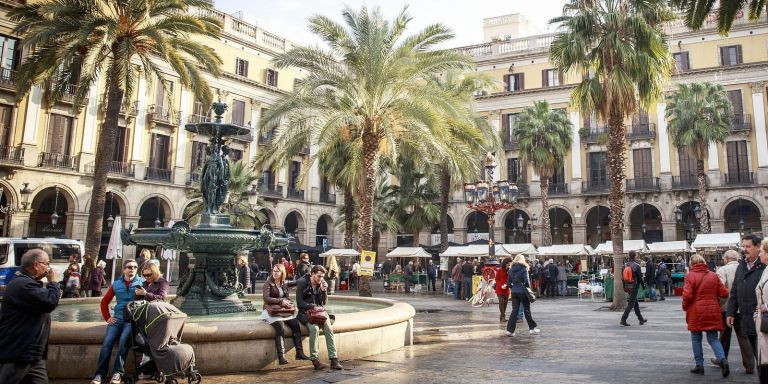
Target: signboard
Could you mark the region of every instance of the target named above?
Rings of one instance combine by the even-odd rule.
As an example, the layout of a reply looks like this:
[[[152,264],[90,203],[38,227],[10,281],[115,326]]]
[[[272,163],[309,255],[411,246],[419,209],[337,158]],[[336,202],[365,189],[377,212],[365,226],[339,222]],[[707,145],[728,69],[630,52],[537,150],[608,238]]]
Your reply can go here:
[[[373,276],[374,267],[375,267],[376,256],[376,252],[372,251],[368,251],[362,250],[360,257],[360,265],[359,276]]]
[[[440,270],[443,271],[449,271],[449,257],[447,256],[441,256],[440,259]]]
[[[438,233],[436,234],[431,234],[431,245],[436,245],[440,244],[440,234]],[[454,240],[454,234],[450,232],[447,236],[449,242],[453,242]]]
[[[323,238],[322,241],[322,246],[324,251],[327,251],[328,245],[328,240],[327,238]]]
[[[474,233],[468,233],[467,236],[467,242],[472,242],[478,240],[489,240],[489,233],[476,233],[472,232]]]

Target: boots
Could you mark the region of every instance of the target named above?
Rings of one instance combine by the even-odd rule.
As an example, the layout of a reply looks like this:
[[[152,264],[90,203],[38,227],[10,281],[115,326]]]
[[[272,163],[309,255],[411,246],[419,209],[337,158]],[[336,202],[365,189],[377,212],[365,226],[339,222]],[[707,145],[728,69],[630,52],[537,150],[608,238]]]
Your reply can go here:
[[[284,353],[284,342],[282,336],[275,336],[275,345],[279,364],[282,365],[288,364],[288,362],[285,358]]]
[[[500,316],[500,322],[505,322],[506,320],[505,316],[507,307],[508,299],[508,298],[500,296],[499,298]]]
[[[311,360],[315,370],[322,370],[328,367],[328,365],[324,364],[319,361],[319,359],[314,359],[316,360]]]
[[[343,368],[343,367],[339,362],[338,358],[331,358],[330,361],[331,364],[330,365],[331,369],[336,370],[342,370]]]
[[[298,360],[309,360],[309,357],[304,354],[303,349],[301,338],[302,337],[300,333],[294,331],[293,336],[293,341],[295,349],[295,354],[296,352],[295,359]]]

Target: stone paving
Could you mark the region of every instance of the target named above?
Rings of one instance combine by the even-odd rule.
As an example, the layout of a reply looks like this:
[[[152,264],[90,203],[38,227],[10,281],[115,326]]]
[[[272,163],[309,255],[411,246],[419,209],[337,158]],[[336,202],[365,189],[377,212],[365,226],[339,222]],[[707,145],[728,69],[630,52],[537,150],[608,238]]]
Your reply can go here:
[[[311,367],[237,375],[205,376],[204,383],[304,383],[311,384],[345,382],[354,383],[467,383],[471,382],[562,383],[712,383],[717,382],[758,383],[756,375],[746,375],[741,365],[738,344],[731,345],[731,377],[723,379],[718,368],[706,364],[706,376],[691,375],[688,370],[693,364],[689,333],[687,332],[679,298],[670,298],[666,301],[642,303],[641,310],[650,322],[640,327],[632,314],[629,328],[618,325],[620,314],[606,310],[606,302],[579,301],[575,298],[540,300],[533,304],[533,316],[542,331],[540,335],[529,335],[525,323],[518,323],[518,337],[512,338],[504,336],[504,326],[498,322],[498,307],[472,308],[467,304],[444,295],[413,295],[376,293],[376,297],[385,297],[410,302],[417,310],[414,330],[416,345],[360,360],[342,362],[346,369],[339,372],[314,372]],[[708,345],[704,347],[706,361],[713,355]],[[80,383],[68,380],[52,382],[59,384]]]

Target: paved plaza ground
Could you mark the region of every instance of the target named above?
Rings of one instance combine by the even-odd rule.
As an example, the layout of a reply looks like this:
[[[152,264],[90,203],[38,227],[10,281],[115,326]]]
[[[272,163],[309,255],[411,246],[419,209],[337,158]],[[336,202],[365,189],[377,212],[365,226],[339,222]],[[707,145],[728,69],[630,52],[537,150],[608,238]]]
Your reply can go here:
[[[413,295],[376,293],[376,297],[385,297],[408,302],[416,308],[415,329],[415,345],[364,359],[344,362],[345,370],[337,372],[315,372],[308,363],[304,368],[263,372],[253,374],[205,376],[204,383],[304,383],[311,384],[345,382],[381,384],[386,383],[456,383],[505,382],[546,384],[551,383],[721,383],[757,383],[756,375],[746,375],[741,364],[737,344],[732,345],[730,358],[732,370],[731,378],[722,379],[718,368],[706,364],[706,376],[698,376],[687,372],[693,363],[689,334],[686,329],[680,298],[670,298],[666,301],[642,303],[641,308],[649,323],[639,327],[633,314],[630,318],[630,327],[619,326],[620,314],[606,310],[606,302],[579,301],[575,298],[540,300],[533,304],[533,315],[542,331],[538,336],[528,335],[525,323],[518,323],[519,337],[511,338],[504,336],[504,327],[498,322],[498,307],[472,308],[466,303],[444,295]],[[705,345],[705,360],[713,356],[711,349]],[[52,381],[58,384],[81,383],[81,381]]]

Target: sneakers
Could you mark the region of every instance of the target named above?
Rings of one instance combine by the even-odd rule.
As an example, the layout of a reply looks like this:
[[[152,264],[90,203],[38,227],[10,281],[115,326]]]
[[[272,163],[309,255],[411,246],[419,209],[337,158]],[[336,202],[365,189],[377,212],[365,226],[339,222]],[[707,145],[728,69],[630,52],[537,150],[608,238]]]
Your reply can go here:
[[[533,335],[538,335],[540,333],[540,329],[536,327],[536,328],[530,330],[529,333]]]
[[[516,335],[516,333],[512,332],[506,331],[506,336],[511,337],[515,337]]]
[[[93,379],[90,384],[100,384],[102,383],[102,379],[101,375],[96,375]]]
[[[119,373],[114,373],[110,382],[110,384],[121,384],[122,382],[122,375]]]

